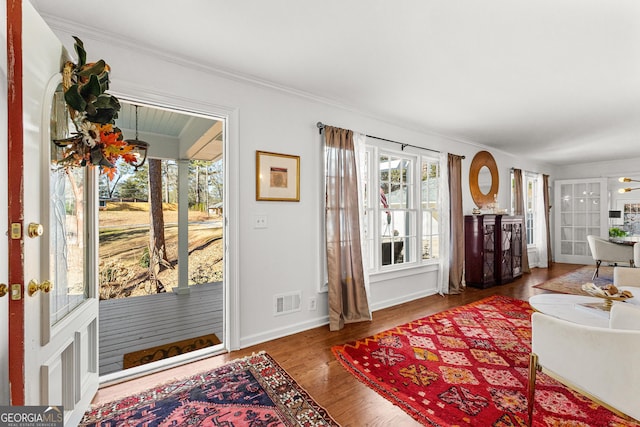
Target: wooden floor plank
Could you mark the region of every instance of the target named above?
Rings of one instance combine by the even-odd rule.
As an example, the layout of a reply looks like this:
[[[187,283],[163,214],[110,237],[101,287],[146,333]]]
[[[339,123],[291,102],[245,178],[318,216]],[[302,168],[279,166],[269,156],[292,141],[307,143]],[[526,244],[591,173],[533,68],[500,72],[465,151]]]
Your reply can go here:
[[[214,333],[223,340],[223,291],[221,282],[191,286],[189,294],[181,295],[166,293],[101,301],[99,307],[99,374],[104,375],[122,370],[122,361],[124,354],[178,341]]]

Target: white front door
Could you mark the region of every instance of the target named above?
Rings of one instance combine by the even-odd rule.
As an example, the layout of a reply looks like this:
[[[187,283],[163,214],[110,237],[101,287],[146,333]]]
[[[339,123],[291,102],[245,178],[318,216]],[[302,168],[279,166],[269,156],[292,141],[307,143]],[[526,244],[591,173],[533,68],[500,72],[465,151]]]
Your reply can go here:
[[[607,237],[608,233],[607,226],[607,180],[602,178],[592,179],[564,180],[555,181],[555,242],[554,253],[556,262],[580,264],[594,264],[587,240],[587,235],[593,235]]]
[[[23,189],[12,188],[8,191],[22,191],[24,218],[22,225],[24,276],[22,299],[24,314],[24,342],[17,336],[10,334],[10,352],[23,346],[24,405],[63,405],[65,425],[76,425],[89,405],[98,388],[97,349],[98,337],[95,258],[97,229],[95,219],[96,208],[95,171],[78,168],[69,173],[52,167],[52,158],[60,154],[52,147],[51,139],[64,137],[66,132],[65,105],[60,93],[61,65],[67,54],[62,45],[28,1],[23,1],[22,42],[23,75],[22,82],[23,108],[23,138],[24,154]],[[19,400],[20,390],[11,390],[14,401]]]

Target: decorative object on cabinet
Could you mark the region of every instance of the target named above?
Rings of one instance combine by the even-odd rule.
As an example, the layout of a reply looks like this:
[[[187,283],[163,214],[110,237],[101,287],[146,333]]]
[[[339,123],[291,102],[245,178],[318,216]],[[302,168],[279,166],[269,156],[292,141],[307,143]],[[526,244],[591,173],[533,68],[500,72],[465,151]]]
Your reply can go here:
[[[499,176],[496,162],[492,155],[487,151],[479,151],[474,157],[470,166],[469,178],[470,190],[473,199],[478,208],[482,209],[486,209],[492,204],[496,202],[499,186]],[[490,178],[490,184],[488,181]]]
[[[465,280],[467,285],[482,288],[508,283],[514,280],[522,275],[522,240],[523,216],[487,215],[466,215],[465,220]]]
[[[260,151],[256,151],[256,200],[261,201],[300,201],[300,156],[281,154]]]

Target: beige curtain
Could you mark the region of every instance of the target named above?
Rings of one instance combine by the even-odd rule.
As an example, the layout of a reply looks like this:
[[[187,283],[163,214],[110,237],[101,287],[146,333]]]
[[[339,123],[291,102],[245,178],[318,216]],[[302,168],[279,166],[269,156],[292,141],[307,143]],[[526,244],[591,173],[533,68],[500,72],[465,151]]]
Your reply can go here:
[[[352,131],[327,126],[323,129],[325,133],[326,177],[326,239],[328,282],[329,315],[330,331],[341,330],[345,324],[371,319],[365,283],[361,248],[358,187],[356,161]]]
[[[450,254],[448,292],[450,294],[457,294],[462,292],[465,287],[464,280],[464,222],[462,202],[462,156],[452,154],[448,154],[448,182],[450,197]]]
[[[530,269],[528,260],[527,241],[526,216],[524,205],[523,181],[522,170],[518,169],[513,169],[514,177],[514,185],[515,211],[515,215],[520,215],[524,217],[522,235],[522,271],[525,273],[530,273]]]
[[[550,209],[551,209],[549,197],[549,175],[543,175],[543,188],[544,210],[545,222],[546,226],[547,244],[547,256],[548,266],[551,267],[552,259],[551,243],[550,232]]]

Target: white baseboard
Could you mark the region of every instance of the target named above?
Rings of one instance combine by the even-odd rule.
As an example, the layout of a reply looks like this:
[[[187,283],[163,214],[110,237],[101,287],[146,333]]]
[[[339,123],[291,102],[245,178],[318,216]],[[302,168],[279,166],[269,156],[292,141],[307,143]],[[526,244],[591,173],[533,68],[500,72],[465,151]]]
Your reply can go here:
[[[404,303],[425,297],[437,294],[437,290],[433,289],[422,291],[411,294],[403,295],[400,297],[377,302],[371,305],[371,311],[374,312],[382,309],[392,307]]]
[[[244,348],[259,344],[276,339],[325,325],[329,325],[329,317],[327,315],[318,318],[290,325],[284,328],[279,328],[240,338],[240,348]],[[438,292],[434,289],[423,291],[375,303],[370,306],[372,312],[373,312],[417,299],[433,295]]]
[[[301,332],[321,326],[329,324],[329,317],[328,315],[298,323],[290,325],[284,328],[279,328],[240,338],[240,348],[244,348],[259,344],[279,338]]]

